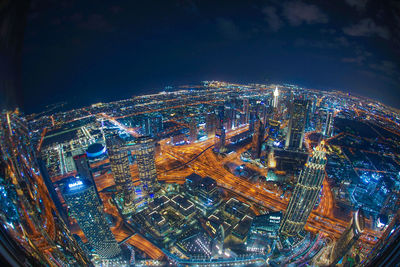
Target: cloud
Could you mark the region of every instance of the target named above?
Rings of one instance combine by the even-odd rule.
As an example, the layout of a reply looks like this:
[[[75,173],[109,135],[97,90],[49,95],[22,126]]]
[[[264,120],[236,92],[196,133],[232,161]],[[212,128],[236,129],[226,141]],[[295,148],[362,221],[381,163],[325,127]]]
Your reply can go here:
[[[309,4],[304,3],[300,1],[291,1],[293,2],[288,2],[283,5],[283,14],[292,26],[299,26],[304,23],[309,24],[324,23],[328,23],[328,18],[317,6]]]
[[[346,3],[351,6],[357,9],[357,10],[361,11],[365,10],[368,0],[345,0]]]
[[[398,74],[398,69],[395,63],[394,63],[390,61],[384,60],[377,64],[369,64],[369,67],[374,70],[382,72],[384,74],[391,76],[396,74],[397,76]]]
[[[385,39],[389,39],[390,38],[390,34],[388,30],[384,27],[377,25],[372,19],[368,18],[364,19],[357,23],[344,28],[343,27],[343,32],[348,35],[350,36],[365,37],[378,36]]]
[[[298,38],[294,40],[294,46],[299,47],[305,47],[323,49],[341,49],[341,48],[350,46],[350,42],[344,37],[338,37],[336,38],[330,39],[328,40],[327,38],[321,39],[310,39]]]
[[[342,62],[349,63],[356,63],[360,65],[360,64],[364,62],[365,58],[366,57],[359,55],[361,56],[353,57],[346,57],[341,59]]]
[[[240,30],[236,25],[231,19],[221,18],[217,18],[216,21],[217,26],[217,30],[225,37],[229,39],[236,40],[241,39],[243,36],[242,32]]]
[[[265,15],[265,19],[267,22],[271,30],[276,32],[277,31],[283,26],[283,22],[282,21],[277,14],[276,9],[275,7],[266,7],[262,9],[262,13]]]

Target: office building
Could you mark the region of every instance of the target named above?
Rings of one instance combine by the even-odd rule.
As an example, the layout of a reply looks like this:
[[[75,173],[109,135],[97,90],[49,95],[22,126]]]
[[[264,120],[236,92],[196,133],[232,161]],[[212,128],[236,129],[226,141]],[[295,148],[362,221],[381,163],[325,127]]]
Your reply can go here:
[[[117,257],[121,255],[121,250],[117,242],[108,225],[104,215],[103,208],[99,203],[97,195],[93,185],[86,180],[80,180],[79,179],[70,182],[64,189],[63,194],[64,198],[68,205],[70,213],[77,221],[79,226],[90,244],[98,255],[103,258],[108,258],[108,259]]]
[[[52,197],[57,197],[50,179],[45,180],[34,149],[31,143],[31,136],[25,120],[14,113],[3,113],[0,117],[0,149],[2,156],[0,160],[0,180],[3,185],[0,190],[3,197],[0,213],[0,220],[3,234],[7,233],[10,238],[9,242],[13,242],[18,247],[15,256],[25,260],[26,255],[19,254],[25,252],[30,255],[27,259],[32,263],[49,266],[58,265],[75,265],[90,266],[91,262],[72,236],[58,210],[56,209],[61,206],[53,201]]]
[[[249,110],[250,106],[249,104],[249,100],[250,99],[247,98],[243,99],[243,109],[242,111],[245,116],[245,120],[244,122],[246,125],[249,121]]]
[[[262,149],[262,145],[264,140],[265,130],[264,126],[261,121],[260,119],[257,119],[255,123],[255,131],[253,135],[251,152],[254,159],[256,159],[260,158]]]
[[[129,152],[124,146],[124,142],[118,135],[113,135],[106,139],[106,140],[111,168],[114,178],[117,192],[122,200],[121,207],[124,213],[128,213],[134,211],[134,206],[135,192],[131,175],[129,164]]]
[[[155,162],[155,144],[154,140],[150,137],[139,137],[137,140],[137,146],[135,152],[137,164],[138,166],[139,178],[141,182],[143,190],[146,193],[151,197],[156,190],[157,184],[158,183],[157,178],[157,174]]]
[[[95,185],[92,172],[90,168],[88,160],[86,154],[80,154],[78,155],[73,156],[73,158],[76,170],[81,180],[86,180]]]
[[[298,236],[303,229],[310,214],[317,201],[325,175],[326,157],[326,153],[323,140],[320,145],[314,149],[312,156],[309,157],[302,171],[301,171],[284,216],[280,229],[280,233],[285,236]]]
[[[288,127],[288,131],[286,139],[285,148],[293,150],[298,150],[302,149],[305,129],[307,117],[308,101],[296,99],[292,103],[290,111],[290,117]]]
[[[365,218],[362,210],[357,210],[354,214],[348,226],[337,241],[332,252],[332,262],[331,266],[335,266],[350,250],[356,242],[360,237],[364,230],[365,226]]]
[[[219,152],[223,152],[225,149],[226,134],[225,132],[224,123],[225,111],[224,106],[219,106],[218,108],[218,112],[217,116],[218,120],[217,123],[217,127],[215,135],[215,151]]]
[[[73,158],[74,162],[77,172],[78,175],[81,180],[86,180],[92,184],[94,185],[96,193],[101,204],[101,199],[98,192],[93,176],[89,163],[88,159],[86,154],[78,154],[80,155],[75,155]]]
[[[189,124],[189,141],[190,143],[194,143],[197,139],[197,134],[198,134],[197,130],[197,126],[195,118],[192,117],[192,118]]]
[[[226,138],[225,129],[222,127],[218,128],[217,128],[215,136],[215,151],[219,152],[223,152],[225,149],[225,144]]]
[[[215,135],[216,128],[217,124],[217,118],[215,113],[207,113],[205,120],[206,125],[205,125],[207,137],[209,138]]]
[[[155,137],[160,133],[162,132],[163,128],[163,123],[162,119],[163,119],[162,115],[156,115],[154,116],[147,116],[143,117],[142,122],[142,132],[144,136],[150,136]]]
[[[326,117],[324,125],[323,134],[324,136],[329,138],[330,137],[333,135],[333,111],[330,110],[326,112]]]

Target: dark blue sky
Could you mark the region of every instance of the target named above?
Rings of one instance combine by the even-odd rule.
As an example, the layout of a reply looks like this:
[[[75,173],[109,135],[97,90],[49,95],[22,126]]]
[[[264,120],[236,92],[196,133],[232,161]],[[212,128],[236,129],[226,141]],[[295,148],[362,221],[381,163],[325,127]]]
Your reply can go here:
[[[24,110],[29,113],[42,110],[45,105],[60,101],[67,101],[76,105],[87,105],[101,101],[117,100],[139,94],[156,92],[168,85],[178,85],[215,79],[236,82],[290,82],[313,88],[339,89],[381,100],[390,105],[400,108],[400,38],[400,2],[363,0],[311,1],[227,1],[185,0],[136,1],[130,0],[96,1],[84,0],[35,0],[32,4],[25,36],[23,55],[23,72]]]

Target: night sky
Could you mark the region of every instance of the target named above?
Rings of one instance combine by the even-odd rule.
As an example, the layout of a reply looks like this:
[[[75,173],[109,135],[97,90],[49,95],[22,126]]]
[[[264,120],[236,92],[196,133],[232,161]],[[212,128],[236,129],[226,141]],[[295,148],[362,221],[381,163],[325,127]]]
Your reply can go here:
[[[22,62],[23,110],[28,113],[42,111],[47,104],[63,101],[79,106],[127,98],[133,95],[157,92],[169,85],[196,84],[204,80],[220,80],[232,82],[292,83],[311,88],[338,89],[380,100],[400,109],[400,1],[346,0],[324,1],[243,1],[169,0],[151,1],[116,0],[108,1],[70,0],[32,0],[26,28]]]

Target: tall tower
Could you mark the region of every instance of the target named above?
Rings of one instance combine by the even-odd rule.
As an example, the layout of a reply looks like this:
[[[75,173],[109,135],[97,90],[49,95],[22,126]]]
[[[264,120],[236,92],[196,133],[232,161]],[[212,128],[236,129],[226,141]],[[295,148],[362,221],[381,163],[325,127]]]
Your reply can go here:
[[[264,140],[265,130],[265,129],[260,119],[258,118],[255,123],[255,131],[253,135],[252,144],[252,155],[254,159],[256,159],[260,158],[261,154],[262,144]]]
[[[189,139],[190,143],[194,143],[197,139],[197,129],[196,120],[193,118],[192,118],[189,125]]]
[[[135,152],[136,156],[137,165],[138,165],[139,178],[142,184],[143,189],[149,196],[153,195],[155,191],[155,187],[157,183],[157,174],[155,162],[155,144],[153,139],[149,137],[144,137],[137,138],[137,147]]]
[[[85,180],[76,180],[67,185],[63,191],[63,196],[67,203],[72,216],[76,219],[80,227],[91,245],[95,250],[98,255],[104,258],[115,258],[121,254],[121,250],[117,243],[117,242],[108,225],[104,215],[103,208],[99,203],[97,195],[93,185],[89,182]]]
[[[152,117],[151,122],[151,129],[150,131],[152,136],[154,137],[158,135],[163,129],[163,123],[162,119],[163,119],[162,115],[157,115],[154,117]]]
[[[324,179],[326,162],[327,162],[326,153],[324,146],[324,141],[322,141],[320,145],[314,149],[312,156],[310,156],[299,176],[294,191],[292,195],[279,231],[283,236],[296,236],[302,231],[311,212],[317,201],[318,196],[320,192],[322,183]]]
[[[249,121],[249,100],[250,99],[247,98],[243,99],[243,111],[242,111],[245,116],[245,123],[246,125]]]
[[[333,122],[333,111],[329,110],[326,114],[326,118],[325,122],[324,129],[323,133],[325,137],[330,137],[332,136]]]
[[[146,116],[142,119],[142,128],[143,134],[147,136],[151,135],[151,122],[150,117]]]
[[[1,155],[0,160],[1,166],[0,179],[7,185],[2,188],[2,195],[7,197],[2,199],[8,202],[0,211],[0,221],[4,232],[8,233],[10,238],[16,242],[32,259],[36,259],[41,265],[52,266],[75,265],[91,265],[90,261],[72,236],[65,224],[51,197],[50,190],[55,191],[51,183],[46,183],[38,163],[35,151],[30,143],[31,137],[25,120],[12,113],[2,113],[0,117],[0,149]]]
[[[74,162],[77,172],[80,176],[80,179],[84,180],[88,180],[90,183],[95,184],[94,182],[93,175],[90,168],[88,160],[86,154],[78,154],[80,155],[75,155],[73,158]]]
[[[215,135],[217,120],[215,113],[207,113],[205,120],[206,120],[206,126],[205,124],[206,129],[206,133],[209,138]]]
[[[88,159],[86,154],[78,154],[80,155],[75,155],[73,158],[74,162],[77,172],[79,175],[80,179],[89,181],[92,185],[93,184],[100,203],[102,203],[95,183]]]
[[[218,116],[217,127],[215,137],[215,150],[218,152],[222,152],[225,148],[225,142],[226,137],[224,125],[224,106],[219,106],[218,109]]]
[[[365,227],[365,218],[363,214],[362,210],[357,210],[354,214],[348,226],[337,241],[332,251],[332,258],[333,262],[332,262],[331,266],[335,266],[349,251],[359,238],[363,232]]]
[[[255,128],[255,123],[257,119],[257,114],[255,110],[251,110],[250,112],[249,119],[249,130],[252,134],[254,132]]]
[[[274,91],[273,94],[273,108],[276,108],[274,109],[278,108],[278,104],[279,92],[278,87],[276,86]]]
[[[124,147],[124,143],[122,139],[118,136],[114,135],[109,137],[106,141],[111,168],[114,178],[116,186],[117,192],[121,194],[122,200],[122,207],[123,213],[128,213],[134,211],[134,206],[135,192],[129,166],[129,152]]]
[[[293,102],[291,107],[290,116],[288,127],[288,131],[286,139],[285,148],[288,149],[301,149],[303,144],[304,135],[307,115],[308,105],[308,101],[296,99]]]
[[[218,152],[223,152],[223,151],[225,148],[225,144],[226,138],[225,129],[222,127],[216,129],[215,140],[215,150]]]

